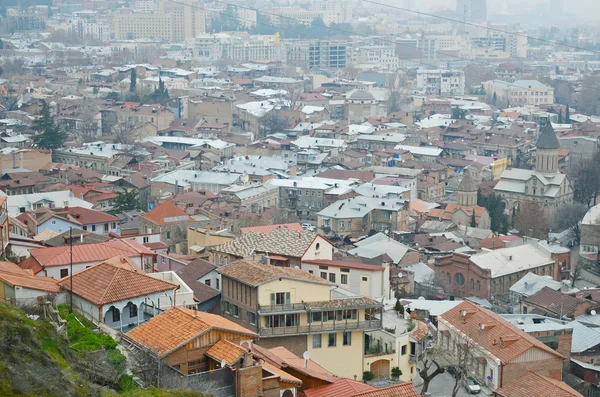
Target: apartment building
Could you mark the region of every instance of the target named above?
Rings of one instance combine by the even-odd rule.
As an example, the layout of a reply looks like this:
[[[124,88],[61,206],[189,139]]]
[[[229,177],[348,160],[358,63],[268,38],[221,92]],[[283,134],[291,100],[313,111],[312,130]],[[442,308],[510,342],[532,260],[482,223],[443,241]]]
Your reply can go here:
[[[357,296],[347,291],[337,289],[333,284],[320,277],[296,268],[277,267],[259,263],[241,260],[217,269],[222,277],[221,313],[225,318],[241,325],[260,335],[259,345],[268,348],[282,346],[300,357],[307,350],[311,355],[311,360],[338,376],[362,379],[365,332],[381,329],[381,304],[369,298]]]
[[[450,95],[464,95],[465,91],[465,80],[464,71],[452,70],[439,70],[419,69],[417,72],[417,90],[418,90],[425,94]]]
[[[517,80],[512,83],[508,83],[504,81],[497,80],[493,80],[482,83],[486,92],[495,94],[498,101],[506,101],[510,106],[543,105],[549,105],[554,104],[554,88],[544,84],[536,80]]]
[[[334,233],[339,236],[347,235],[357,232],[363,232],[371,230],[393,232],[391,231],[408,230],[408,201],[404,199],[394,198],[383,198],[358,196],[342,200],[337,201],[321,211],[317,215],[317,227],[321,230]]]
[[[180,42],[192,40],[198,35],[205,32],[205,16],[204,5],[201,1],[189,0],[180,1],[159,0],[157,13],[138,12],[117,13],[113,17],[113,26],[115,39],[120,40],[149,39],[158,39],[173,42]]]
[[[202,34],[196,35],[193,46],[194,57],[199,60],[210,61],[223,58],[235,61],[248,61],[264,60],[281,61],[285,60],[285,51],[277,35],[250,35],[247,33],[240,32],[238,33],[228,33]]]
[[[352,53],[352,61],[354,65],[367,64],[373,64],[391,70],[397,70],[399,66],[399,59],[395,52],[395,48],[391,46],[380,45],[378,46],[369,46],[359,47]]]
[[[286,62],[289,64],[299,66],[311,68],[333,68],[337,69],[346,67],[347,63],[347,55],[348,50],[346,42],[334,40],[294,40],[284,40]]]
[[[101,117],[102,135],[108,135],[112,134],[112,129],[119,123],[126,125],[130,129],[141,133],[143,127],[150,126],[149,131],[146,135],[156,135],[158,131],[168,128],[175,118],[174,114],[167,108],[156,104],[148,105],[142,105],[139,103],[129,103],[126,105],[109,105],[100,110]]]
[[[270,9],[268,15],[271,21],[275,25],[279,25],[288,23],[290,19],[295,21],[295,23],[301,23],[309,26],[315,19],[322,19],[325,25],[328,26],[334,23],[338,24],[343,22],[342,14],[335,11],[324,11],[328,8],[331,9],[332,7],[321,6],[321,10],[313,9],[306,9],[299,7],[281,7]]]

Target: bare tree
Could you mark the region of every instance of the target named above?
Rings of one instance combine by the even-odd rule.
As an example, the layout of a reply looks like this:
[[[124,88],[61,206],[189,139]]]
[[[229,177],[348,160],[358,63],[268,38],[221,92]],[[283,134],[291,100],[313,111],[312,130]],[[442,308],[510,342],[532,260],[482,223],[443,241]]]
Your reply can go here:
[[[464,68],[465,78],[465,85],[468,87],[479,85],[483,82],[497,79],[497,75],[492,71],[486,67],[481,65],[473,64],[469,64]]]
[[[469,339],[456,339],[452,338],[447,347],[439,344],[429,353],[448,364],[446,368],[453,367],[453,371],[454,383],[452,387],[452,397],[456,397],[461,385],[465,380],[471,370],[473,364],[477,358],[482,355],[477,346]]]
[[[575,247],[571,252],[570,262],[571,266],[570,272],[572,283],[572,287],[576,287],[577,281],[582,278],[583,272],[588,269],[589,265],[579,254],[579,248]]]
[[[547,234],[547,225],[543,209],[539,203],[526,201],[522,203],[519,207],[514,210],[513,219],[513,226],[520,231],[521,235],[537,238],[545,238]]]
[[[272,112],[271,111],[259,120],[259,138],[261,139],[271,134],[282,132],[289,126],[288,121],[284,118]]]
[[[99,129],[99,121],[96,117],[99,112],[98,106],[91,102],[85,100],[79,109],[79,115],[75,131],[77,135],[78,139],[80,139],[84,142],[89,142],[95,140],[97,137]]]
[[[392,91],[391,91],[389,96],[387,100],[387,110],[388,114],[400,111],[401,109],[401,96],[399,92],[394,90]]]
[[[127,118],[126,120],[122,120],[115,123],[111,128],[111,132],[114,137],[116,143],[119,143],[127,145],[132,145],[140,138],[139,129],[141,126],[136,123],[132,118]]]
[[[565,230],[569,230],[570,237],[573,239],[573,245],[578,246],[581,238],[581,226],[580,228],[581,221],[589,209],[585,204],[579,203],[567,203],[559,207],[554,223],[554,227],[560,231]]]
[[[438,363],[435,359],[425,359],[422,365],[422,368],[417,367],[417,372],[423,380],[423,385],[420,394],[425,394],[428,390],[429,385],[432,380],[437,376],[445,372],[445,368]],[[431,364],[435,365],[435,369],[430,373],[429,371],[433,365]]]

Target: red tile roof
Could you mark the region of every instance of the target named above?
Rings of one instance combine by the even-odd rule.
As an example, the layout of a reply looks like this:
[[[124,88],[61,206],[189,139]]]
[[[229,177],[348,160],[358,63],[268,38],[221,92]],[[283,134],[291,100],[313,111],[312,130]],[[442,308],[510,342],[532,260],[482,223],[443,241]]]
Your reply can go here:
[[[275,365],[284,369],[288,367],[294,368],[295,370],[311,377],[332,383],[339,379],[330,372],[325,369],[312,360],[304,360],[285,348],[281,346],[269,349],[263,347],[256,344],[252,344],[252,352],[262,357]]]
[[[98,262],[117,256],[133,257],[141,254],[148,255],[157,255],[135,241],[129,240],[114,240],[106,242],[87,244],[81,244],[73,245],[73,263]],[[34,261],[23,261],[20,267],[32,269],[36,263],[43,267],[50,266],[58,266],[70,263],[70,246],[60,246],[58,247],[38,248],[30,250],[30,257]]]
[[[0,281],[11,286],[17,286],[30,289],[56,293],[60,291],[60,287],[54,279],[45,277],[39,277],[32,275],[32,273],[24,269],[13,263],[9,262],[0,261]]]
[[[567,397],[582,396],[580,393],[573,389],[565,383],[554,379],[531,372],[527,372],[526,374],[495,391],[495,394],[501,397],[545,397],[549,396],[556,397]]]
[[[73,293],[99,306],[128,299],[165,291],[174,290],[179,287],[177,285],[150,277],[144,274],[128,270],[123,267],[119,267],[106,263],[101,263],[83,270],[72,275],[72,279],[68,276],[58,281],[59,285],[68,290],[71,290],[71,281],[73,288]]]
[[[124,337],[129,340],[140,346],[148,348],[163,357],[188,342],[203,334],[211,329],[219,329],[243,335],[245,338],[258,336],[253,332],[237,324],[218,315],[176,307],[172,307],[161,314],[144,323],[125,334]]]
[[[277,229],[285,229],[299,231],[303,231],[302,227],[300,223],[289,223],[287,224],[281,224],[261,226],[246,227],[240,228],[241,234],[245,234],[250,232],[254,232],[263,234],[267,234]]]
[[[498,315],[477,305],[468,301],[464,301],[447,312],[440,317],[440,321],[448,326],[468,335],[473,342],[499,359],[504,362],[509,362],[513,360],[531,349],[541,350],[554,356],[564,359],[564,357],[525,332],[508,322]],[[494,327],[487,327],[482,331],[480,327],[481,324],[494,324]],[[500,342],[502,339],[511,341],[503,347]],[[466,312],[468,317],[463,318],[462,313]]]
[[[143,215],[142,218],[146,219],[156,225],[163,225],[175,223],[191,222],[194,220],[188,214],[169,200],[162,203],[149,212]]]
[[[352,397],[420,397],[420,395],[411,381],[407,383],[399,384],[383,388],[378,389],[371,391],[367,391],[357,394],[353,394]]]
[[[247,350],[239,345],[224,339],[221,339],[211,347],[209,349],[205,354],[209,357],[215,360],[220,363],[223,360],[225,360],[226,364],[230,366],[239,360]]]
[[[306,397],[351,397],[357,395],[358,393],[378,390],[376,388],[365,383],[345,378],[343,378],[331,384],[325,385],[315,388],[305,390]]]
[[[372,265],[356,262],[350,262],[339,260],[305,260],[301,262],[303,263],[319,265],[336,267],[343,268],[348,268],[364,270],[373,271],[379,272],[384,270],[383,266]]]

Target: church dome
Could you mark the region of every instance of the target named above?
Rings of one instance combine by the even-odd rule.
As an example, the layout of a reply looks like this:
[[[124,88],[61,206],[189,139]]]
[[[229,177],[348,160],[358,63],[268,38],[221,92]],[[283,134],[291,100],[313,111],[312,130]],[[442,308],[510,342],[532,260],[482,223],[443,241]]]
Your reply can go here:
[[[548,122],[542,129],[540,134],[536,143],[536,149],[558,150],[560,147],[560,145],[555,132],[550,122]]]

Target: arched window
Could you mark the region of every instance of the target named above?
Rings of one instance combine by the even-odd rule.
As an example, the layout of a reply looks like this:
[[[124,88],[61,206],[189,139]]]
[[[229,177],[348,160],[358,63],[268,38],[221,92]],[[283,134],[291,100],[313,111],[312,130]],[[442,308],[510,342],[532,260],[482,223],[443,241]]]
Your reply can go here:
[[[480,292],[481,290],[481,284],[479,280],[476,283],[477,292]]]
[[[475,283],[473,279],[471,279],[470,282],[470,286],[471,290],[474,290],[475,286]]]
[[[447,273],[447,281],[448,285],[451,285],[451,279],[452,281],[451,277],[451,274],[449,273]]]
[[[459,272],[460,273],[456,273],[454,279],[455,279],[455,283],[459,286],[463,286],[465,282],[465,279],[463,274]]]

